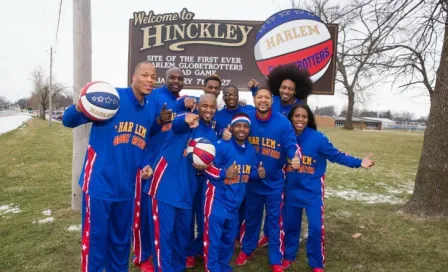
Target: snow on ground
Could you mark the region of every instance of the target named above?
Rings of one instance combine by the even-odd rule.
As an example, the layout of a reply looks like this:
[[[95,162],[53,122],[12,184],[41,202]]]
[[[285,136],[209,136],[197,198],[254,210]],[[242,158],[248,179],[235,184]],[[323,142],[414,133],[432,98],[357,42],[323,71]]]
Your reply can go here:
[[[36,221],[33,221],[33,224],[37,223],[41,224],[50,223],[54,221],[55,219],[52,217],[47,217],[47,218]]]
[[[80,232],[81,230],[81,225],[72,225],[68,227],[67,230],[73,232]]]
[[[396,196],[392,194],[367,193],[356,190],[351,190],[337,191],[329,189],[325,191],[326,197],[338,197],[347,200],[354,200],[364,202],[370,204],[386,203],[393,204],[399,204],[404,203],[405,200]]]
[[[8,205],[1,205],[0,208],[0,215],[8,214],[13,213],[11,214],[16,214],[21,212],[19,205],[10,204]]]
[[[409,195],[413,193],[413,184],[403,184],[397,185],[397,188],[392,188],[381,182],[375,185],[383,185],[382,187],[386,188],[388,192],[383,194],[377,193],[370,193],[359,191],[354,189],[340,190],[327,189],[325,192],[325,197],[338,197],[347,200],[352,200],[364,202],[370,204],[386,203],[391,204],[403,204],[408,199],[402,198],[407,194]]]
[[[31,115],[19,113],[18,114],[5,116],[0,115],[0,135],[15,129],[19,127],[25,122],[31,119]]]
[[[42,211],[42,214],[46,216],[50,216],[52,213],[53,212],[49,209],[47,210]]]

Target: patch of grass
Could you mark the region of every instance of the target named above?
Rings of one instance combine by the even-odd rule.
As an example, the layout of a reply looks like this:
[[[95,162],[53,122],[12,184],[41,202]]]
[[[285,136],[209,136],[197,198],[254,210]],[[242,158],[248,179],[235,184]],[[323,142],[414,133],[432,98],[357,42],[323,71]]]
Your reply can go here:
[[[47,122],[36,119],[32,119],[23,129],[18,129],[0,136],[0,205],[18,204],[22,212],[15,214],[5,214],[0,217],[0,238],[2,246],[0,250],[0,271],[78,271],[80,234],[68,232],[66,228],[74,224],[79,224],[79,215],[71,211],[71,173],[72,131],[64,128],[56,122],[49,129]],[[31,222],[46,218],[41,211],[51,209],[55,222],[46,224],[34,224]]]
[[[22,212],[15,214],[5,214],[0,216],[0,271],[79,271],[80,253],[80,233],[65,230],[71,225],[80,224],[80,215],[71,211],[71,171],[72,131],[56,123],[49,129],[46,122],[34,118],[23,128],[0,136],[0,205],[18,204]],[[448,235],[448,221],[436,221],[420,220],[395,213],[399,205],[381,204],[374,205],[332,197],[326,200],[326,209],[325,213],[326,231],[327,271],[369,271],[373,272],[390,271],[406,272],[419,271],[445,271],[448,264],[448,244],[444,241]],[[414,180],[420,154],[423,137],[414,133],[347,131],[336,129],[325,129],[326,133],[335,146],[351,154],[362,157],[372,152],[376,154],[377,164],[372,170],[350,169],[329,163],[326,188],[337,191],[354,190],[370,193],[390,194],[391,189],[399,190],[394,196],[405,199],[409,197],[407,191]],[[236,268],[235,271],[270,271],[267,258],[267,248],[258,249],[253,259],[245,266]],[[290,271],[308,271],[304,246],[302,242],[298,258]],[[46,224],[32,224],[33,221],[46,218],[41,212],[47,209],[52,210],[55,222]],[[362,234],[360,238],[353,240],[352,235],[358,232]],[[191,271],[204,271],[199,267]],[[130,271],[139,271],[131,266]],[[235,255],[240,252],[237,248]]]

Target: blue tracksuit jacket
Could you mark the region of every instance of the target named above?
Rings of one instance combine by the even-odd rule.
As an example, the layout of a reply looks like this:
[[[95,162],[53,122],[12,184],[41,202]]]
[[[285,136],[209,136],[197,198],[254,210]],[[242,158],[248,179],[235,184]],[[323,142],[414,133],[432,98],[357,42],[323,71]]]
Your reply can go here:
[[[120,99],[120,107],[115,116],[108,120],[99,122],[93,122],[89,140],[89,144],[83,168],[80,177],[79,184],[84,192],[95,198],[112,201],[120,201],[134,198],[135,180],[138,168],[142,166],[144,158],[144,150],[148,145],[150,134],[150,130],[153,124],[155,118],[155,114],[149,106],[141,105],[135,97],[131,88],[117,88]],[[68,108],[64,114],[62,122],[64,126],[73,128],[91,121],[82,113],[75,110],[75,104]]]
[[[197,188],[196,175],[198,173],[186,156],[186,149],[189,139],[194,139],[200,137],[204,137],[208,139],[212,142],[216,140],[216,134],[214,130],[214,121],[209,124],[200,119],[198,128],[190,129],[185,122],[186,113],[175,116],[172,124],[172,128],[169,133],[170,133],[156,157],[152,165],[154,172],[151,182],[145,184],[144,192],[162,202],[181,209],[192,209],[192,200]]]
[[[217,168],[212,167],[205,171],[206,177],[215,188],[214,199],[214,204],[218,205],[223,208],[221,216],[228,218],[233,218],[238,216],[238,210],[242,203],[245,196],[246,186],[250,179],[259,180],[257,169],[259,163],[255,149],[247,140],[242,147],[233,138],[229,141],[219,140],[215,143],[216,155],[213,166]],[[234,179],[228,179],[225,177],[227,168],[233,164],[235,161],[239,171],[239,175]]]
[[[248,138],[249,142],[253,144],[266,171],[266,178],[260,181],[249,183],[248,190],[256,192],[260,194],[268,194],[275,190],[282,190],[285,184],[285,177],[284,166],[286,168],[287,158],[293,159],[298,147],[294,131],[289,121],[283,116],[278,113],[271,112],[269,116],[265,119],[259,119],[255,110],[249,114],[252,123],[250,133]]]
[[[289,164],[287,168],[286,202],[303,207],[303,205],[312,204],[316,199],[320,204],[322,195],[321,179],[325,175],[327,164],[326,160],[353,168],[360,168],[362,160],[351,156],[336,149],[327,137],[323,133],[307,127],[296,139],[301,148],[302,158],[300,169],[294,170]]]
[[[285,195],[285,207],[283,211],[285,237],[284,241],[285,245],[285,250],[284,259],[293,261],[296,257],[299,246],[301,227],[302,213],[304,208],[306,213],[308,221],[308,226],[307,253],[309,266],[313,268],[323,268],[325,261],[325,247],[324,204],[325,173],[328,160],[353,168],[360,167],[362,160],[351,156],[336,149],[324,134],[311,128],[305,128],[305,130],[296,138],[302,149],[302,162],[300,168],[297,170],[292,169],[290,165],[287,168],[287,177]]]

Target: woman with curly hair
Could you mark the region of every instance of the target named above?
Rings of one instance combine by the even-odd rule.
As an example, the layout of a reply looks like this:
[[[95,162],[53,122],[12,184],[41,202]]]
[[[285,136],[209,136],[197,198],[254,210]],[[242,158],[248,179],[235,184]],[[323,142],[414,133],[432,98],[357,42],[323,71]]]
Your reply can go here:
[[[287,65],[281,65],[274,68],[268,76],[267,84],[274,96],[273,99],[272,111],[281,113],[282,115],[287,116],[290,110],[294,104],[304,101],[312,92],[313,83],[311,81],[309,73],[305,70],[299,70],[295,64],[289,64]],[[253,95],[258,89],[258,82],[253,79],[248,84],[248,88],[252,91]]]

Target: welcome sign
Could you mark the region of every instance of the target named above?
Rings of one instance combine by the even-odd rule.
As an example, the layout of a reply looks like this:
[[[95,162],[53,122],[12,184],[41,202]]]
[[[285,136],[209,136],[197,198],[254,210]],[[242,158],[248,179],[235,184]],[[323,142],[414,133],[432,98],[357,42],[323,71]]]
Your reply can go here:
[[[185,74],[184,89],[203,89],[203,79],[210,75],[217,74],[222,78],[223,87],[230,84],[237,86],[242,90],[247,90],[247,82],[253,78],[261,82],[265,79],[264,73],[260,72],[260,60],[255,52],[257,36],[261,30],[267,30],[267,22],[257,21],[202,20],[195,19],[195,14],[184,7],[180,12],[157,14],[153,11],[147,12],[143,11],[135,12],[129,23],[129,47],[128,70],[128,82],[131,83],[134,68],[140,61],[151,61],[156,67],[158,76],[157,87],[165,84],[165,72],[172,67],[179,67]],[[334,60],[331,60],[326,71],[321,78],[315,82],[314,94],[327,94],[332,95],[334,91]],[[328,25],[328,29],[335,46],[337,37],[337,25]],[[269,61],[269,57],[262,60]]]

